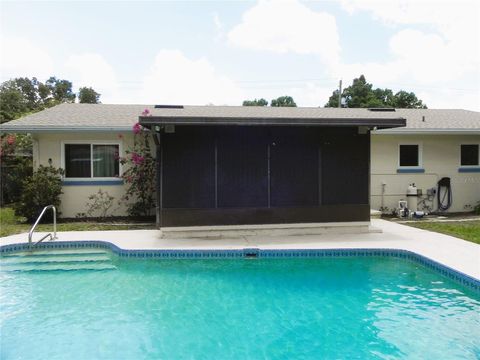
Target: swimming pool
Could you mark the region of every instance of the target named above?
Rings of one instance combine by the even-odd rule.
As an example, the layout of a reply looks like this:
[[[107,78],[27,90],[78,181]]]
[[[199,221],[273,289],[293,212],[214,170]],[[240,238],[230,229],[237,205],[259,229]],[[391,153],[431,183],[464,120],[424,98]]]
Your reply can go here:
[[[379,256],[359,257],[222,259],[136,259],[119,257],[105,250],[57,250],[55,255],[42,254],[62,264],[38,271],[39,264],[13,253],[3,257],[0,278],[1,330],[1,359],[54,359],[184,359],[255,359],[270,358],[279,359],[306,358],[310,359],[359,358],[395,359],[399,358],[474,359],[480,357],[480,298],[479,294],[422,265],[409,260]],[[87,260],[76,263],[77,256]]]

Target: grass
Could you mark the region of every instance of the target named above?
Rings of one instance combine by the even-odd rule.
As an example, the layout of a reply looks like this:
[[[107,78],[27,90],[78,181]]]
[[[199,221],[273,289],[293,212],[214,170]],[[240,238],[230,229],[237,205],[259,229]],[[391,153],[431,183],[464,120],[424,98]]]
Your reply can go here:
[[[404,224],[407,225],[422,229],[436,232],[444,234],[449,235],[469,241],[480,245],[480,220],[475,220],[473,221],[442,222],[429,222],[407,223]]]
[[[77,222],[57,222],[57,231],[86,231],[109,230],[149,229],[153,229],[154,225],[148,225],[132,223],[124,224],[126,223],[118,224],[113,222],[109,223],[103,223],[83,221],[79,221]],[[7,208],[0,208],[0,237],[26,232],[30,230],[32,224],[26,223],[24,218],[16,216],[12,208],[5,207]],[[39,224],[36,230],[41,232],[45,231],[50,233],[52,230],[52,223],[48,224]]]

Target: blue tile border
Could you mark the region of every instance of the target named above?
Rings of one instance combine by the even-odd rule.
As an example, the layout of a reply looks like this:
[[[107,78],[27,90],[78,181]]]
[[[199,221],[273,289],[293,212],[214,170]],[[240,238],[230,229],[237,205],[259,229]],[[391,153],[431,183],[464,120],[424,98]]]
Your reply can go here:
[[[460,284],[480,293],[480,280],[472,277],[433,260],[408,250],[379,248],[375,249],[362,248],[354,249],[267,249],[251,248],[224,250],[168,250],[164,249],[146,250],[125,250],[111,243],[103,241],[60,241],[58,242],[45,242],[37,245],[35,249],[61,249],[84,248],[99,248],[109,250],[120,257],[127,258],[150,259],[224,259],[263,258],[277,259],[282,258],[325,258],[348,257],[370,257],[374,256],[389,257],[413,261],[439,273]],[[31,246],[27,243],[19,243],[0,246],[0,254],[7,254],[29,250]]]

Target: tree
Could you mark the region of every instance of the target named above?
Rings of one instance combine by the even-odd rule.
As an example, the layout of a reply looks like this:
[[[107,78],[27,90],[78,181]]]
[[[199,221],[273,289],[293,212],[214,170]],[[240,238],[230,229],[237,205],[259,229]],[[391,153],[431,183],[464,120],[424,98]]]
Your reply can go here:
[[[416,96],[413,92],[407,92],[402,90],[402,91],[397,92],[395,95],[395,107],[398,108],[427,108],[427,106],[419,99]]]
[[[79,103],[98,104],[99,103],[99,99],[101,94],[97,93],[93,88],[89,87],[83,87],[79,89],[78,97],[79,101]]]
[[[3,84],[0,88],[0,123],[6,122],[12,120],[16,118],[21,114],[28,112],[29,110],[27,103],[24,98],[20,90],[14,87],[9,84]]]
[[[66,80],[58,79],[55,77],[50,77],[46,82],[46,84],[50,89],[53,99],[57,103],[65,103],[63,102],[69,103],[74,102],[76,97],[75,93],[73,93],[72,88],[72,82]]]
[[[49,92],[45,93],[44,85],[35,78],[16,78],[3,82],[0,86],[0,122],[3,122],[15,119],[23,114],[44,108],[44,100],[40,95],[40,90],[43,97],[48,97]]]
[[[244,100],[242,106],[266,106],[268,105],[268,101],[262,98],[258,99],[250,100]]]
[[[358,78],[354,79],[352,85],[344,89],[342,93],[342,97],[345,103],[344,106],[350,108],[382,108],[386,107],[397,108],[426,108],[426,105],[420,100],[416,96],[413,92],[408,93],[408,92],[402,90],[393,95],[393,90],[387,89],[373,89],[373,86],[366,81],[364,75],[362,75]],[[325,107],[338,107],[338,90],[334,90]]]
[[[15,119],[32,112],[38,111],[66,102],[74,102],[76,97],[72,90],[72,82],[65,80],[51,77],[44,83],[38,81],[35,77],[31,78],[24,77],[12,79],[4,82],[0,85],[0,123]],[[82,96],[81,102],[87,102],[98,103],[100,95],[91,88],[85,87],[80,89],[79,98]]]
[[[275,99],[274,98],[271,102],[271,106],[274,107],[295,107],[297,106],[292,97],[288,96],[282,96]]]

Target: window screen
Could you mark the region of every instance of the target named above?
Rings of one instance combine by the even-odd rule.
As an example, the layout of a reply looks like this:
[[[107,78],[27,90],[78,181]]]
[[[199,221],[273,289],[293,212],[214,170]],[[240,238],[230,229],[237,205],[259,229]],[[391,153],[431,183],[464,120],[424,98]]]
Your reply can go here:
[[[479,164],[479,145],[477,144],[473,144],[471,145],[461,145],[461,166],[478,166]]]
[[[400,166],[419,166],[419,146],[417,145],[400,145]]]
[[[65,144],[65,169],[66,173],[65,176],[68,177],[80,178],[91,177],[91,148],[89,144]]]

